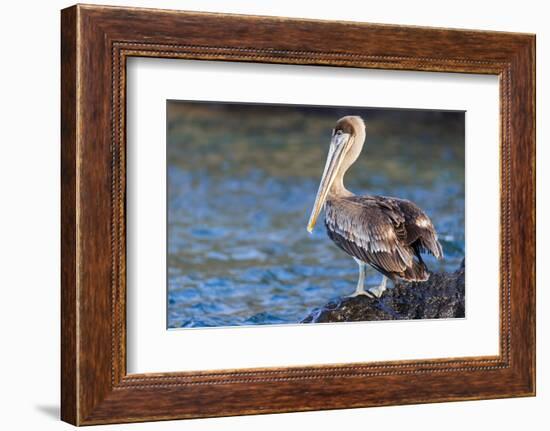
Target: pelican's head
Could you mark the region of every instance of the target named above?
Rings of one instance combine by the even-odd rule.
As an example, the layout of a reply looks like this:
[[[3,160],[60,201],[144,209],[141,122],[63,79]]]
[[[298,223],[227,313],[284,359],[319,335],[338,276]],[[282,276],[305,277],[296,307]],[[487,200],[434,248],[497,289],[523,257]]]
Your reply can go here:
[[[337,121],[335,128],[332,131],[332,136],[325,166],[315,201],[307,227],[307,231],[311,233],[316,223],[318,216],[324,205],[331,188],[335,185],[336,191],[345,190],[343,187],[343,175],[351,165],[355,162],[361,151],[365,138],[365,124],[361,117],[357,116],[345,116]]]

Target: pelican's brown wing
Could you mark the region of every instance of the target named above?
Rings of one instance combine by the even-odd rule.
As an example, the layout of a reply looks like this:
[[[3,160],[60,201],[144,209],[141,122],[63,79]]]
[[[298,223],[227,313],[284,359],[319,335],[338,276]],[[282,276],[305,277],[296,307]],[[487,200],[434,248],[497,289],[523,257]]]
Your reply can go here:
[[[325,221],[329,237],[344,251],[354,257],[372,266],[390,278],[413,278],[412,270],[416,267],[414,250],[406,245],[405,219],[397,207],[393,208],[378,200],[374,197],[350,197],[336,199],[327,201],[325,209]],[[419,278],[424,278],[425,274],[421,271],[415,275]]]
[[[438,239],[437,233],[429,217],[417,206],[412,202],[404,199],[392,198],[384,198],[391,201],[398,206],[405,220],[405,229],[407,233],[407,237],[406,242],[413,247],[418,247],[420,251],[430,253],[438,259],[443,259],[443,251]]]
[[[443,255],[430,219],[415,205],[409,201],[379,196],[351,196],[327,201],[325,219],[328,235],[342,250],[354,257],[370,265],[391,279],[400,278],[411,281],[424,281],[430,276],[420,255],[421,251],[427,250],[439,258]]]

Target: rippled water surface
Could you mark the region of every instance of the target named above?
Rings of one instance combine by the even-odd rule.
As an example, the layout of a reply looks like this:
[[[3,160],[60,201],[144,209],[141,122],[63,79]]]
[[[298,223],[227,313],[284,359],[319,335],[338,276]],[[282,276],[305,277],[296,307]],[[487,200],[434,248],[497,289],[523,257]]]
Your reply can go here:
[[[312,310],[337,297],[353,293],[357,279],[357,264],[328,239],[321,219],[311,236],[306,231],[306,224],[315,196],[327,153],[331,130],[337,118],[350,114],[361,115],[367,123],[367,140],[360,157],[346,177],[347,188],[358,194],[380,194],[412,199],[430,216],[439,233],[446,257],[442,262],[426,257],[429,269],[455,271],[464,255],[464,113],[458,112],[333,108],[195,103],[170,101],[167,106],[168,200],[168,324],[169,328],[298,323]],[[368,272],[367,284],[378,285],[381,276],[372,269]]]

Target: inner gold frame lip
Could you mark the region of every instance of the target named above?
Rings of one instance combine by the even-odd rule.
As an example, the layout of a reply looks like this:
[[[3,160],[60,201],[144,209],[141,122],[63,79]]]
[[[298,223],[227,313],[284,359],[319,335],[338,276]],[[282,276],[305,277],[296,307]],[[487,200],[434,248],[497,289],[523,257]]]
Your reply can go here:
[[[501,279],[499,288],[501,305],[500,310],[499,355],[491,356],[447,358],[418,360],[367,362],[301,366],[279,369],[275,367],[265,367],[198,372],[194,371],[157,373],[144,373],[126,374],[126,348],[113,349],[113,357],[123,354],[118,365],[124,372],[120,382],[122,386],[143,387],[150,383],[155,387],[158,381],[167,380],[170,386],[204,383],[204,378],[208,378],[208,384],[221,384],[242,381],[242,376],[257,381],[271,381],[279,375],[290,372],[292,381],[306,375],[308,379],[326,377],[328,373],[339,373],[338,377],[357,376],[374,376],[424,373],[429,370],[440,372],[443,367],[448,371],[469,370],[484,370],[508,368],[510,359],[509,354],[511,338],[509,321],[510,301],[510,281],[503,278],[505,261],[509,265],[509,259],[503,260],[504,253],[501,245],[500,254]],[[149,43],[123,42],[113,42],[113,64],[119,65],[113,71],[114,95],[112,109],[120,113],[113,116],[113,149],[119,149],[118,163],[124,163],[126,144],[124,131],[126,123],[126,63],[128,58],[141,57],[196,60],[209,60],[229,57],[233,61],[251,61],[255,59],[263,62],[287,64],[284,60],[290,58],[303,61],[300,65],[320,65],[313,59],[335,58],[347,66],[356,67],[363,61],[375,62],[383,70],[387,61],[394,61],[397,57],[371,56],[347,56],[332,53],[256,50],[249,48],[231,48],[211,46],[192,46]],[[506,178],[502,172],[510,163],[502,163],[511,157],[505,143],[507,134],[502,129],[504,123],[509,128],[509,109],[505,108],[505,122],[500,115],[500,157],[501,213],[500,244],[509,234],[509,221],[503,208],[510,198],[510,186],[503,187]],[[499,76],[500,95],[506,107],[509,103],[509,89],[503,94],[504,83],[509,64],[486,60],[487,74]],[[113,291],[123,290],[126,297],[126,284],[120,281],[126,273],[119,275],[120,286],[113,286]],[[122,327],[121,319],[126,319],[118,314],[114,306],[113,318],[118,328]],[[424,59],[428,71],[434,71],[428,68],[430,60],[439,63],[441,59]],[[116,208],[125,207],[118,195]],[[125,167],[119,166],[118,175],[125,175]],[[459,64],[480,64],[463,59]],[[113,166],[117,165],[117,156],[113,152]],[[125,255],[119,255],[118,259],[125,259]],[[119,187],[123,180],[119,178]]]

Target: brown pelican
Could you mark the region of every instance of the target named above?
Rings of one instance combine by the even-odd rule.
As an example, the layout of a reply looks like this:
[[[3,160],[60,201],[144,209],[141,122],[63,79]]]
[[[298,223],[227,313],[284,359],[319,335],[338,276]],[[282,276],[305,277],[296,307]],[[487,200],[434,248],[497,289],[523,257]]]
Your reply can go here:
[[[440,260],[444,255],[434,227],[428,216],[416,205],[410,201],[393,197],[377,196],[356,196],[345,188],[343,181],[344,176],[349,167],[356,161],[362,149],[366,137],[364,120],[357,116],[346,116],[337,121],[336,126],[333,130],[328,156],[307,228],[311,234],[321,210],[325,207],[325,223],[328,235],[337,246],[355,259],[359,267],[359,278],[355,293],[350,296],[364,295],[380,297],[386,288],[387,277],[393,281],[400,279],[408,281],[426,281],[429,277],[429,272],[421,256],[421,252],[429,252]],[[381,273],[383,277],[380,286],[364,291],[364,285],[366,264],[370,265]]]

